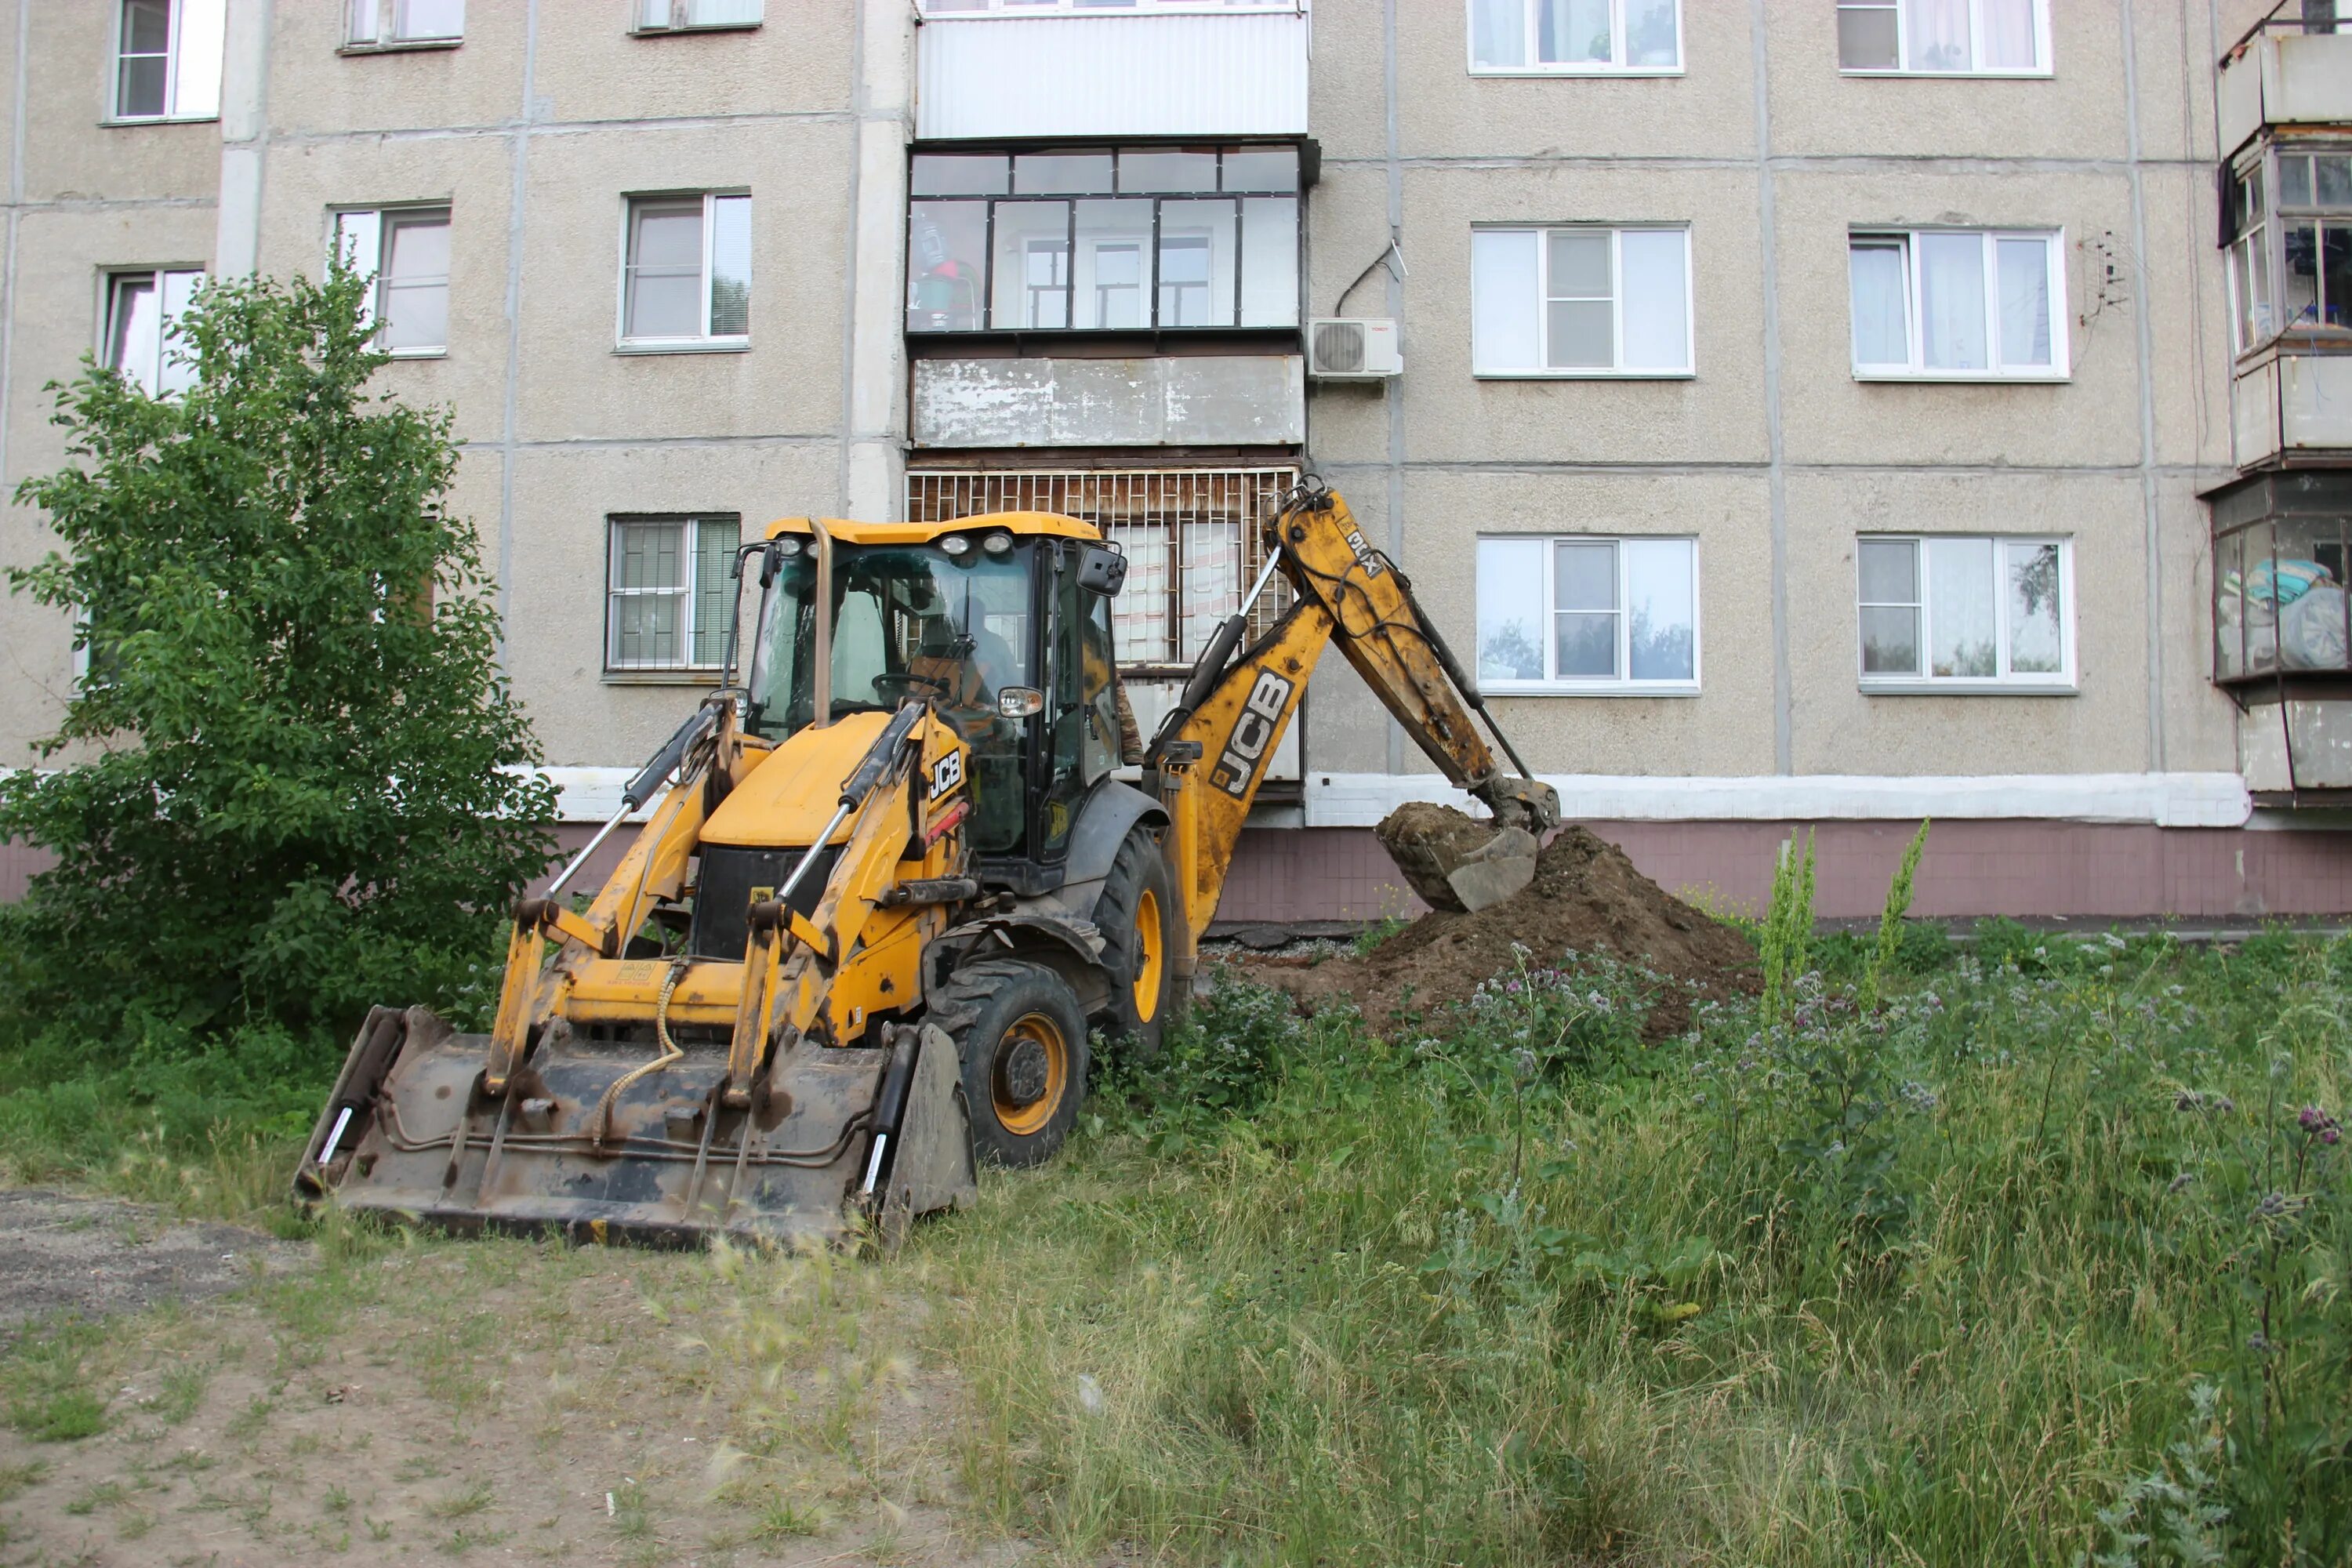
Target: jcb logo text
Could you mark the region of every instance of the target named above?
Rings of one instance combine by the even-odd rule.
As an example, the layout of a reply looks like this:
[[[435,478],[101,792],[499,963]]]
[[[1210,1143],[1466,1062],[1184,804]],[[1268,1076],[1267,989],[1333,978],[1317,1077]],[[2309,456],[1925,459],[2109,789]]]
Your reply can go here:
[[[1295,683],[1271,670],[1261,669],[1220,758],[1212,782],[1235,798],[1245,798],[1258,766],[1272,744],[1276,727],[1287,711]]]

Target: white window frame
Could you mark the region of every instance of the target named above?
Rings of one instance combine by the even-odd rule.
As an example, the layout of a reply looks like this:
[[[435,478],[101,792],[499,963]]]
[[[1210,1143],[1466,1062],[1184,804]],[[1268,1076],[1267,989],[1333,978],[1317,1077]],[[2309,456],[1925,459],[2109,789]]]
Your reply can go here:
[[[1473,574],[1474,596],[1477,568],[1475,552],[1487,542],[1541,543],[1547,553],[1539,636],[1547,671],[1556,669],[1558,656],[1556,625],[1558,574],[1549,552],[1559,543],[1607,543],[1616,546],[1615,616],[1617,623],[1616,662],[1618,669],[1630,672],[1629,556],[1623,546],[1629,543],[1677,542],[1688,546],[1692,610],[1692,675],[1687,680],[1633,679],[1629,674],[1612,678],[1547,676],[1537,680],[1479,678],[1480,691],[1496,695],[1547,695],[1589,697],[1669,697],[1699,695],[1704,676],[1700,543],[1694,534],[1496,533],[1479,533],[1474,545]],[[1476,607],[1473,605],[1473,669],[1477,668]]]
[[[225,73],[226,0],[170,0],[167,46],[165,55],[165,107],[162,114],[131,114],[124,112],[121,105],[124,6],[121,0],[107,0],[112,10],[105,123],[136,125],[216,121],[220,117],[221,78]],[[212,107],[201,110],[183,111],[179,103],[183,45],[186,40],[185,16],[192,3],[219,14],[224,56],[223,68],[215,72]]]
[[[190,294],[202,286],[207,274],[201,264],[180,264],[152,267],[108,268],[101,272],[98,325],[98,358],[107,368],[124,373],[125,367],[115,362],[114,350],[119,289],[123,282],[145,279],[151,286],[159,321],[154,364],[127,373],[151,396],[171,398],[184,388],[163,386],[163,372],[165,354],[172,350],[168,339],[179,313],[167,311],[169,278],[194,278],[188,288]],[[152,370],[152,382],[142,373]]]
[[[1480,224],[1473,227],[1473,250],[1480,235],[1531,234],[1537,237],[1536,366],[1531,368],[1482,368],[1476,363],[1475,258],[1473,268],[1473,377],[1481,380],[1686,380],[1696,378],[1695,283],[1691,228],[1687,223],[1551,224],[1548,225]],[[1549,327],[1551,233],[1604,233],[1610,236],[1611,294],[1613,353],[1618,363],[1612,367],[1547,367]],[[1681,368],[1628,367],[1622,363],[1625,345],[1622,252],[1624,237],[1628,234],[1671,233],[1683,237],[1685,365]]]
[[[656,353],[748,351],[751,344],[750,333],[716,335],[710,332],[713,290],[712,262],[717,200],[725,197],[751,197],[748,186],[716,189],[627,193],[623,196],[618,252],[614,352],[624,353]],[[698,198],[701,201],[700,280],[702,333],[676,337],[632,336],[628,334],[628,293],[631,234],[635,208],[640,202],[679,202]]]
[[[2031,533],[1869,533],[1858,534],[1853,557],[1856,673],[1864,693],[1892,695],[2005,694],[2073,695],[2077,692],[2075,576],[2071,536]],[[2004,669],[2010,660],[2009,596],[2002,578],[2007,547],[2013,544],[2054,544],[2059,548],[2060,672],[2001,673],[1990,678],[1932,675],[1933,636],[1926,550],[1928,543],[1938,541],[1989,542],[1994,550],[1995,577],[1992,597],[1997,659]],[[1916,674],[1884,674],[1864,671],[1862,613],[1865,607],[1901,607],[1892,601],[1863,601],[1861,543],[1908,543],[1914,546],[1920,671]]]
[[[1898,65],[1893,68],[1845,67],[1841,59],[1839,68],[1841,75],[1867,78],[1931,78],[2046,79],[2054,76],[2052,39],[2050,0],[2028,0],[2032,6],[2037,66],[2031,68],[1990,68],[1979,65],[1959,71],[1920,68],[1908,65],[1910,47],[1905,0],[1881,5],[1874,0],[1842,0],[1836,9],[1892,9],[1895,16]],[[1984,57],[1984,23],[1982,0],[1969,0],[1970,59],[1980,62]]]
[[[1625,0],[1611,0],[1612,62],[1536,63],[1539,31],[1536,15],[1537,0],[1519,0],[1523,19],[1523,58],[1532,63],[1516,67],[1481,64],[1476,58],[1475,0],[1464,0],[1465,63],[1469,76],[1486,78],[1530,78],[1577,77],[1611,78],[1666,78],[1685,75],[1687,62],[1686,28],[1683,0],[1675,0],[1676,59],[1673,66],[1634,66],[1622,63],[1626,52]]]
[[[462,0],[457,33],[406,35],[400,30],[406,0],[347,0],[345,52],[381,52],[411,49],[436,49],[457,47],[464,41],[465,23]]]
[[[2073,322],[2066,291],[2065,241],[2063,229],[1946,227],[1928,226],[1909,228],[1855,227],[1848,233],[1848,346],[1853,378],[1859,381],[1985,383],[2063,383],[2071,380],[2071,332]],[[1984,249],[1987,368],[1949,369],[1927,366],[1925,362],[1922,270],[1917,261],[1922,236],[1969,235],[1979,237]],[[1857,241],[1901,241],[1905,269],[1908,363],[1866,363],[1854,357],[1853,253]],[[2000,362],[1999,242],[2005,239],[2043,241],[2051,319],[2051,364],[2005,368]]]
[[[739,512],[612,512],[604,520],[606,563],[604,620],[604,678],[614,683],[705,682],[722,669],[722,660],[694,662],[698,563],[704,526],[711,525],[728,531],[739,546],[742,540],[742,521]],[[685,582],[680,590],[656,588],[624,589],[618,583],[621,554],[617,548],[619,531],[624,525],[677,524],[684,528],[681,554]],[[677,597],[679,603],[681,646],[686,657],[681,662],[624,662],[619,657],[619,601],[625,597]]]
[[[329,215],[329,247],[331,255],[341,245],[344,221],[355,218],[373,218],[376,237],[373,256],[362,258],[355,255],[349,258],[354,270],[364,270],[370,278],[370,291],[362,311],[365,321],[379,328],[377,335],[380,343],[385,293],[389,286],[383,272],[393,230],[403,222],[436,216],[454,230],[453,207],[447,203],[421,203],[377,207],[335,208]],[[416,346],[383,349],[395,359],[426,359],[446,357],[449,348],[446,342],[438,346]],[[451,288],[450,279],[444,279],[445,292]]]
[[[952,21],[1065,16],[1100,16],[1111,19],[1136,15],[1275,13],[1303,16],[1308,11],[1308,0],[1139,0],[1113,8],[1087,0],[971,0],[964,5],[940,5],[934,0],[919,0],[923,18]]]
[[[761,27],[764,22],[764,0],[754,0],[758,14],[748,19],[714,20],[692,20],[694,0],[630,0],[635,20],[629,31],[641,36],[656,36],[689,32],[750,30]],[[647,19],[647,12],[656,10],[665,13],[669,19],[657,22]]]

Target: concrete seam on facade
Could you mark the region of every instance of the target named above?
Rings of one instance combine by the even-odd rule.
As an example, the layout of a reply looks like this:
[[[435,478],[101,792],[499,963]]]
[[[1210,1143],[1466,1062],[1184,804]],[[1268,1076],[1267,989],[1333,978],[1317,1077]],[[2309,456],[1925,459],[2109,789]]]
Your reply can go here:
[[[1402,216],[1402,168],[1400,123],[1397,0],[1383,0],[1383,79],[1386,205],[1390,249],[1383,260],[1387,264],[1401,255]],[[1393,560],[1404,559],[1404,479],[1407,435],[1402,388],[1384,384],[1388,461],[1386,485],[1389,551]],[[1405,341],[1403,280],[1396,265],[1388,265],[1383,294],[1390,318],[1397,323],[1399,354],[1409,353],[1412,345]],[[1399,774],[1404,768],[1404,737],[1401,724],[1391,713],[1385,718],[1387,772]]]
[[[2138,467],[2144,511],[2147,733],[2148,768],[2161,771],[2165,762],[2162,566],[2159,500],[2155,471],[2155,424],[2153,374],[2153,337],[2148,308],[2153,296],[2147,246],[2136,37],[2132,0],[2124,0],[2120,11],[2127,147],[2130,154],[2129,190],[2134,253],[2137,381],[2141,457]]]
[[[2070,174],[2127,174],[2137,163],[2201,170],[2210,166],[2199,158],[2073,159],[1991,155],[1967,157],[1896,153],[1776,154],[1762,159],[1697,153],[1578,153],[1571,161],[1557,155],[1475,154],[1409,155],[1400,160],[1405,168],[1471,171],[1559,168],[1565,163],[1634,172],[1706,169],[1743,172],[1761,166],[1791,173],[1879,173],[1896,168],[1905,172],[1962,175],[2027,173]],[[1326,167],[1380,166],[1387,160],[1365,155],[1328,155],[1321,161]]]
[[[856,356],[861,232],[860,205],[863,168],[862,121],[867,100],[865,55],[866,6],[861,3],[853,5],[851,74],[852,146],[849,160],[845,242],[848,262],[844,281],[841,366],[841,437],[836,451],[836,490],[843,511],[848,513],[853,447],[856,438]]]
[[[2136,477],[2146,471],[2160,476],[2221,483],[2233,471],[2210,465],[2169,463],[2140,464],[1872,463],[1789,459],[1782,465],[1787,472],[1808,476],[2057,477],[2084,476]],[[1444,473],[1616,474],[1641,477],[1732,473],[1768,473],[1772,466],[1769,459],[1685,459],[1671,461],[1612,461],[1602,459],[1492,459],[1420,458],[1404,462],[1406,469]],[[1381,470],[1389,466],[1383,460],[1333,458],[1318,464],[1324,470]]]
[[[519,447],[519,410],[521,341],[520,302],[528,191],[528,156],[535,107],[535,75],[540,0],[527,0],[520,114],[510,134],[510,205],[507,237],[509,250],[505,295],[508,337],[502,402],[500,510],[497,561],[499,658],[504,660],[506,638],[505,622],[510,601],[514,558],[516,465]]]
[[[1769,456],[1768,479],[1775,767],[1783,775],[1793,771],[1793,702],[1788,622],[1786,455],[1782,417],[1776,216],[1771,160],[1765,0],[1750,0],[1752,81],[1755,97],[1756,159],[1761,265],[1764,402]]]
[[[458,442],[459,446],[520,451],[575,449],[585,450],[626,450],[643,448],[686,448],[717,447],[814,446],[833,444],[837,438],[831,435],[779,433],[760,435],[703,435],[675,437],[583,437],[501,439],[491,442]]]
[[[212,210],[220,205],[215,197],[173,197],[79,198],[59,198],[14,201],[8,205],[14,209],[24,212],[97,212],[154,209]]]
[[[27,47],[31,0],[17,0],[16,23],[11,153],[4,260],[0,260],[0,479],[7,476],[7,434],[12,405],[15,326],[17,286],[18,226],[24,195],[24,153],[26,127]]]
[[[553,121],[532,123],[530,134],[544,136],[588,135],[604,132],[688,131],[720,129],[747,124],[784,123],[838,123],[854,121],[854,114],[838,110],[726,113],[687,117],[616,118],[606,120]],[[283,133],[275,140],[293,147],[365,142],[503,139],[515,133],[512,125],[488,124],[477,126],[382,129],[341,132],[299,132]],[[527,32],[526,55],[535,51],[534,34]]]

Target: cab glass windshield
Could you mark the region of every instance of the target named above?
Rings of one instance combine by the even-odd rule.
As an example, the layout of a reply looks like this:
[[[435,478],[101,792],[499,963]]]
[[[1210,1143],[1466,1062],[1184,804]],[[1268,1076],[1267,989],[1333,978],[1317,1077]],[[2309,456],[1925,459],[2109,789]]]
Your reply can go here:
[[[909,696],[927,700],[973,746],[977,848],[992,854],[1018,848],[1022,835],[1024,797],[1020,763],[1021,721],[1001,716],[997,694],[1007,686],[1033,686],[1033,545],[1018,542],[1008,552],[992,556],[976,546],[958,559],[933,545],[835,545],[832,571],[831,716],[896,709]],[[750,677],[749,728],[777,741],[810,723],[814,716],[816,563],[810,552],[787,560],[763,601]]]

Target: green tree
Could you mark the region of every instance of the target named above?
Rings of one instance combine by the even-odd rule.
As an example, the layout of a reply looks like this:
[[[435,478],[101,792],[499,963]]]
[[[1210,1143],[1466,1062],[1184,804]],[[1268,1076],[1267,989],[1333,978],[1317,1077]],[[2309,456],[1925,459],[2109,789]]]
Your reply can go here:
[[[552,788],[518,766],[539,759],[529,721],[497,661],[499,627],[472,525],[448,506],[457,454],[446,411],[412,408],[366,385],[384,362],[361,316],[368,284],[340,269],[326,280],[225,282],[204,289],[179,325],[173,349],[194,366],[194,384],[167,400],[95,363],[57,395],[56,422],[72,432],[68,466],[20,486],[16,500],[46,510],[62,548],[7,574],[13,591],[79,615],[90,668],[37,753],[64,764],[0,775],[0,838],[21,837],[58,857],[7,918],[36,996],[159,1012],[203,1033],[257,1022],[341,1029],[368,1004],[425,1002],[478,1013],[499,915],[551,853]]]

